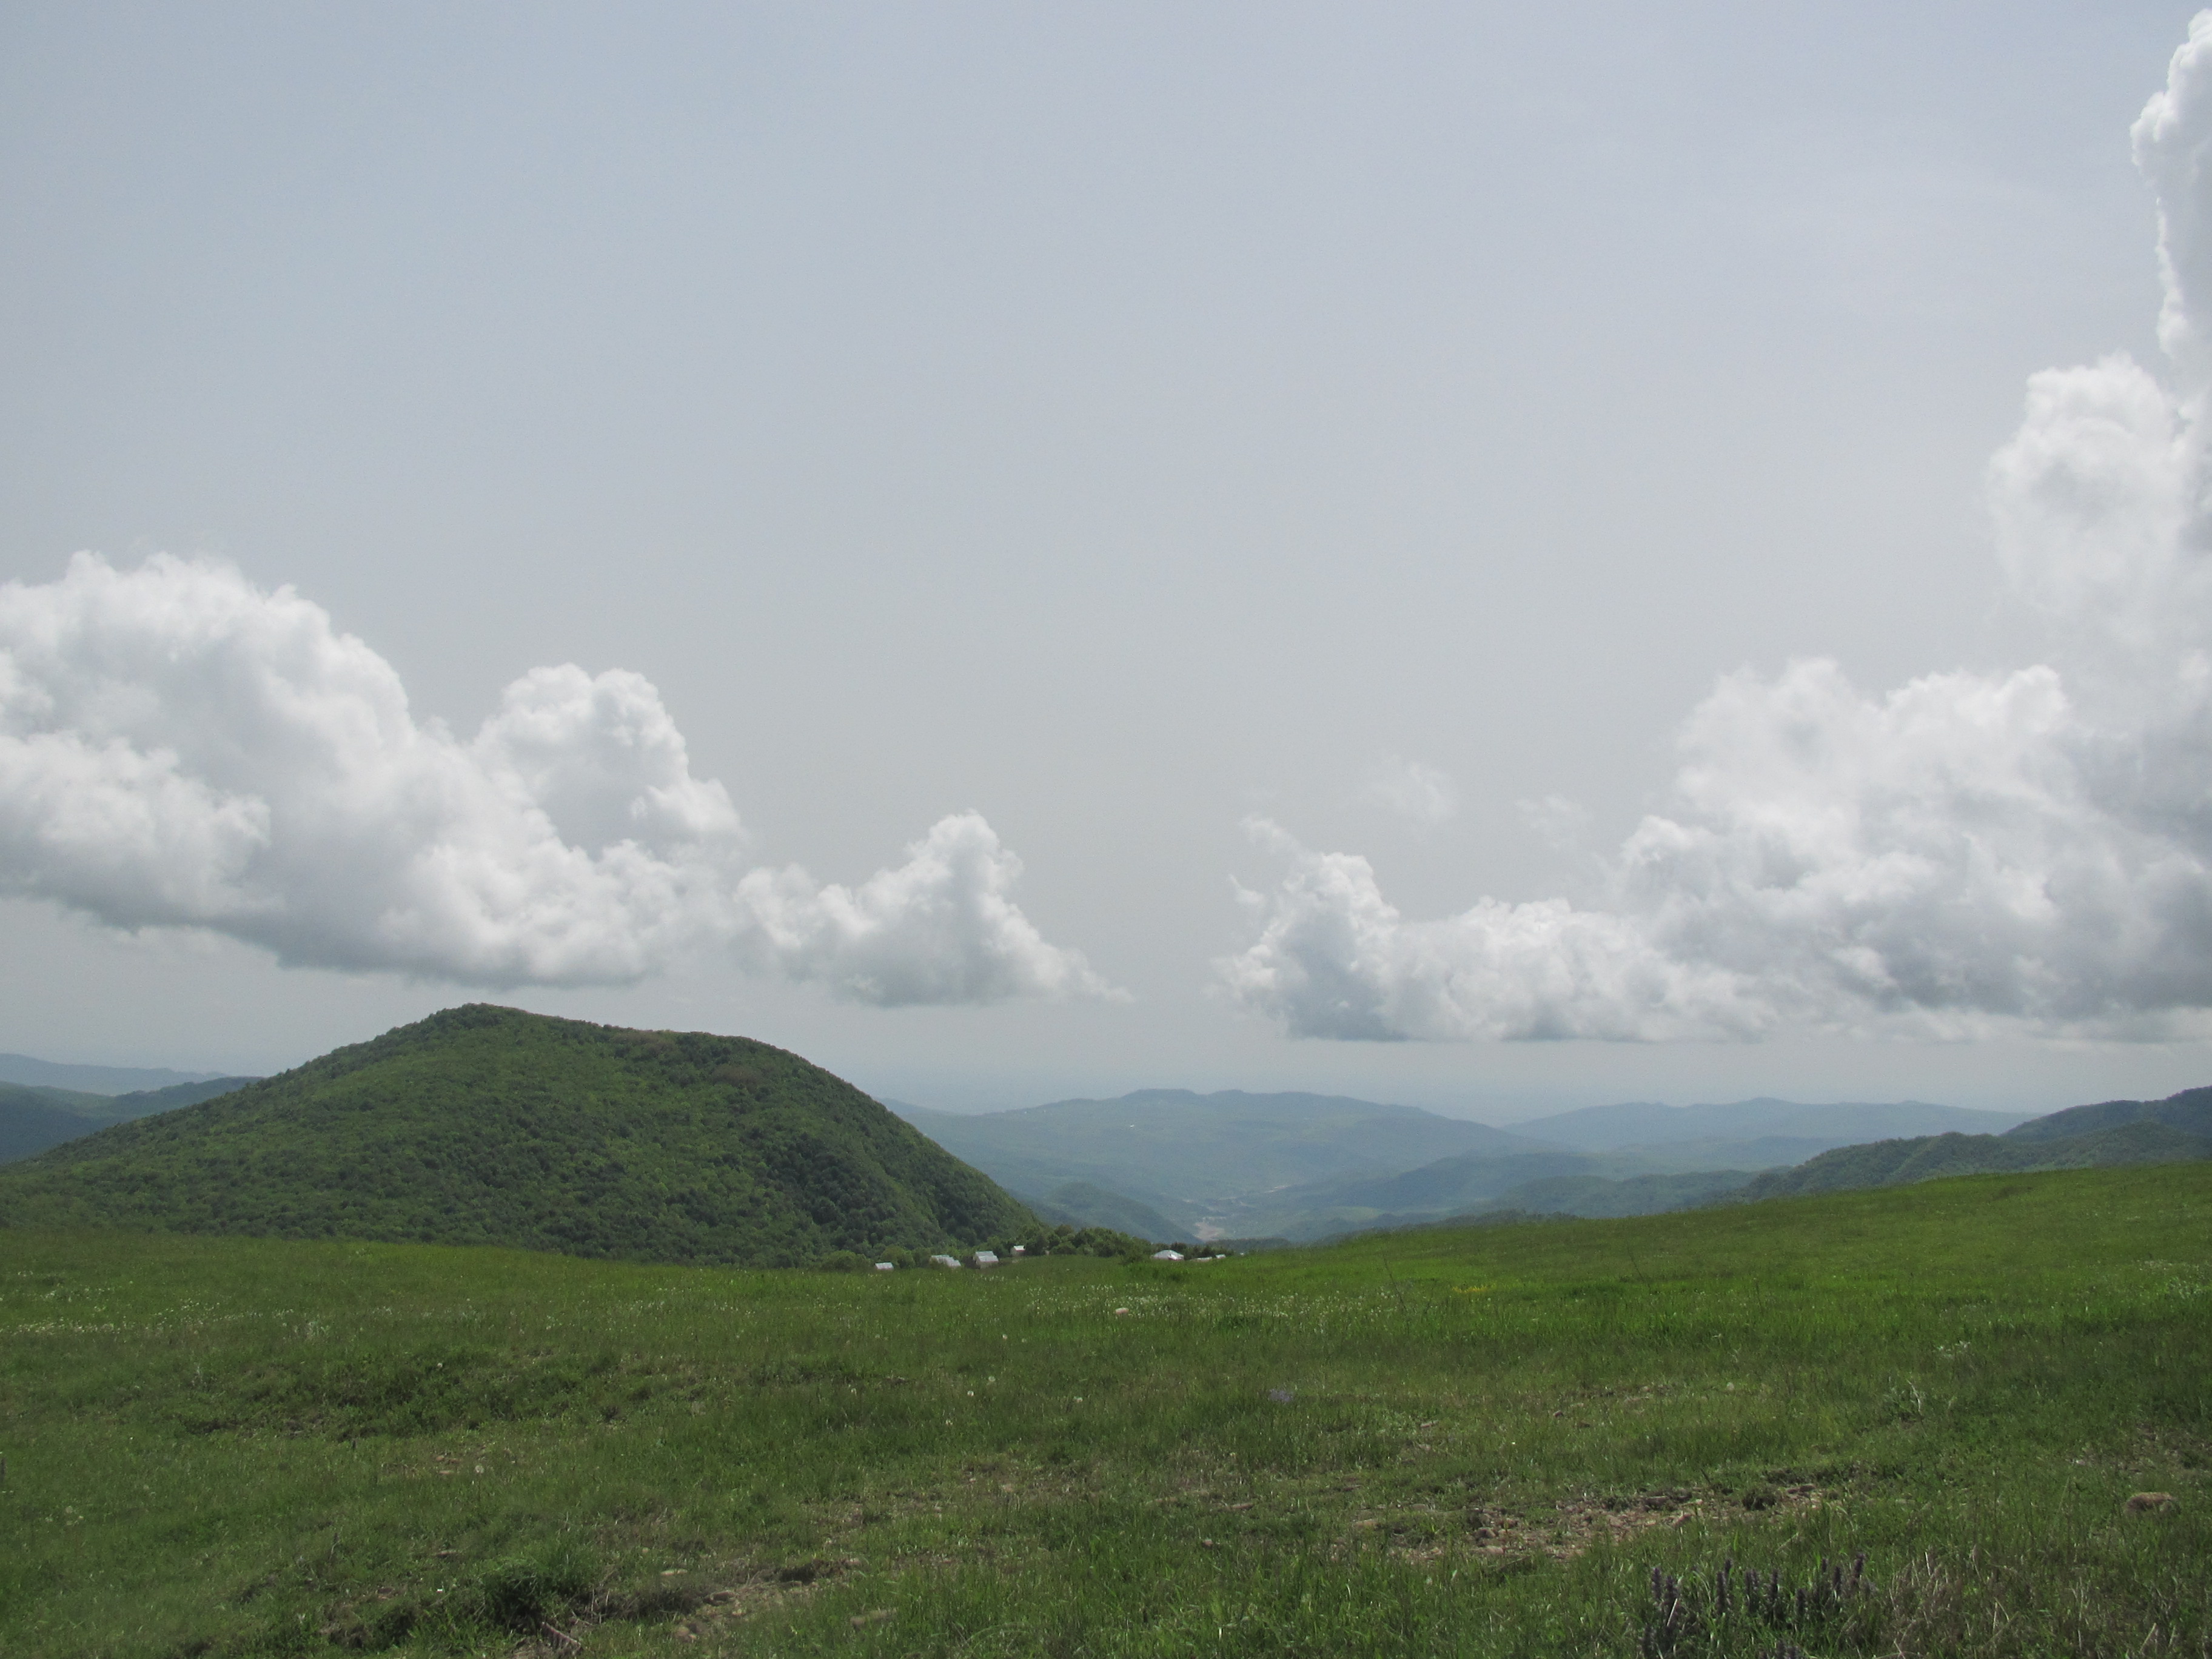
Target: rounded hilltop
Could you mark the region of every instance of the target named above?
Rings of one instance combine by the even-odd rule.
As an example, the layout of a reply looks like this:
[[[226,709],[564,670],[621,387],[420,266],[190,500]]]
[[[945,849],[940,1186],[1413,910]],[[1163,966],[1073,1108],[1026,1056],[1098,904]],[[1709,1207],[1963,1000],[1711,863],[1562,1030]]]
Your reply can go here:
[[[1019,1202],[850,1085],[794,1054],[750,1039],[706,1033],[636,1030],[473,1003],[449,1009],[202,1103],[100,1131],[0,1170],[0,1221],[13,1225],[85,1224],[210,1233],[499,1245],[636,1261],[781,1267],[811,1263],[830,1253],[978,1244],[1030,1224]]]

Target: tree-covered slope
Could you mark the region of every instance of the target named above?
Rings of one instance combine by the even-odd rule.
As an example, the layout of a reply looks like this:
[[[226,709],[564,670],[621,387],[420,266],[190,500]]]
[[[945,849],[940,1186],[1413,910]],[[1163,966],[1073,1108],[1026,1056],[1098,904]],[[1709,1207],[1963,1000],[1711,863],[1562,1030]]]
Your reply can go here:
[[[124,1093],[108,1097],[106,1121],[118,1121],[132,1120],[198,1103],[261,1080],[253,1076],[228,1076]]]
[[[792,1265],[837,1251],[981,1242],[1024,1224],[1027,1213],[1006,1194],[841,1079],[788,1053],[739,1037],[627,1030],[476,1004],[448,1011],[202,1103],[111,1127],[0,1170],[0,1223],[149,1227],[194,1232],[497,1244],[639,1261]]]
[[[1030,1208],[1042,1220],[1078,1227],[1103,1227],[1155,1243],[1167,1243],[1182,1236],[1178,1225],[1146,1204],[1091,1182],[1071,1181],[1041,1198],[1024,1197]]]
[[[194,1103],[236,1089],[258,1079],[237,1077],[173,1085],[159,1089],[110,1096],[58,1088],[0,1083],[0,1164],[24,1158],[104,1127]]]
[[[2007,1132],[2007,1138],[2022,1140],[2052,1140],[2075,1137],[2136,1123],[2155,1123],[2196,1136],[2212,1139],[2212,1088],[2196,1088],[2156,1101],[2118,1100],[2071,1108],[2034,1119]]]

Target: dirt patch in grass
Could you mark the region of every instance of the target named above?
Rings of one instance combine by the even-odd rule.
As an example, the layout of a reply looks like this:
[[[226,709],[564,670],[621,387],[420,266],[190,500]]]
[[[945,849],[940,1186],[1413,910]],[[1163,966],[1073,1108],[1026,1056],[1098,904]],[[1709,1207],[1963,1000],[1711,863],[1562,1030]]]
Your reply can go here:
[[[679,1642],[712,1641],[763,1613],[802,1604],[835,1583],[866,1568],[867,1563],[860,1557],[811,1557],[772,1563],[727,1562],[717,1568],[666,1571],[660,1583],[599,1596],[565,1620],[543,1622],[538,1631],[525,1636],[511,1650],[511,1659],[560,1659],[587,1647],[592,1630],[601,1626],[673,1618],[671,1635]]]
[[[1465,1510],[1466,1538],[1474,1553],[1491,1558],[1524,1557],[1567,1560],[1580,1556],[1601,1540],[1620,1544],[1660,1528],[1680,1528],[1698,1521],[1717,1520],[1746,1510],[1784,1517],[1819,1509],[1827,1496],[1815,1484],[1801,1482],[1781,1486],[1755,1486],[1741,1492],[1720,1488],[1656,1488],[1628,1494],[1605,1494],[1563,1499],[1549,1510],[1518,1511],[1477,1504]]]

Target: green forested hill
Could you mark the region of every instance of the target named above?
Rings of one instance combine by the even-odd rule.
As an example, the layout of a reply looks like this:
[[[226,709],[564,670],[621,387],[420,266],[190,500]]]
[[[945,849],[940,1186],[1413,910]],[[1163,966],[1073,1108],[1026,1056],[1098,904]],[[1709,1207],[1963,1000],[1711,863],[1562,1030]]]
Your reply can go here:
[[[2071,1108],[2025,1122],[2007,1133],[2007,1139],[2051,1140],[2082,1136],[2136,1124],[2155,1124],[2201,1138],[2212,1139],[2212,1088],[2196,1088],[2156,1101],[2118,1100]]]
[[[1970,1175],[2188,1161],[2212,1157],[2212,1139],[2191,1134],[2154,1118],[2142,1117],[2070,1136],[2042,1139],[2014,1131],[2001,1136],[1949,1134],[1883,1141],[1831,1151],[1790,1169],[1761,1174],[1725,1196],[1724,1202],[1838,1192]]]
[[[132,1120],[194,1104],[234,1091],[262,1079],[254,1076],[229,1076],[167,1085],[161,1088],[128,1092],[107,1097],[102,1123]]]
[[[1024,1224],[1027,1213],[1008,1194],[839,1079],[791,1054],[739,1037],[627,1030],[475,1004],[450,1010],[202,1103],[102,1130],[0,1170],[0,1224],[145,1227],[191,1232],[499,1244],[637,1261],[792,1266],[834,1252],[985,1241]]]

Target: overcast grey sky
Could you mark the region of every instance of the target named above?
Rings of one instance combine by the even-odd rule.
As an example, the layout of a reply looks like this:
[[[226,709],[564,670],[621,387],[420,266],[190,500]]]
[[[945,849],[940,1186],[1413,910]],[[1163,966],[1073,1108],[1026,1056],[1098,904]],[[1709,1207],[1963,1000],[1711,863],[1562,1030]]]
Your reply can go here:
[[[2052,502],[2139,384],[2067,382],[2020,439],[2030,375],[2125,353],[2163,380],[2195,465],[2190,356],[2161,354],[2159,203],[2129,137],[2190,26],[2178,5],[1187,6],[68,5],[0,13],[0,1048],[57,1059],[270,1070],[464,999],[764,1037],[890,1095],[959,1109],[1156,1085],[1317,1088],[1504,1116],[1612,1098],[1877,1097],[2046,1106],[2212,1082],[2200,901],[2212,854],[2193,633],[2130,635],[2129,617],[2205,614],[2188,573],[2075,580],[2158,516],[2051,531]],[[2179,755],[2173,799],[2119,799],[2110,776]]]

